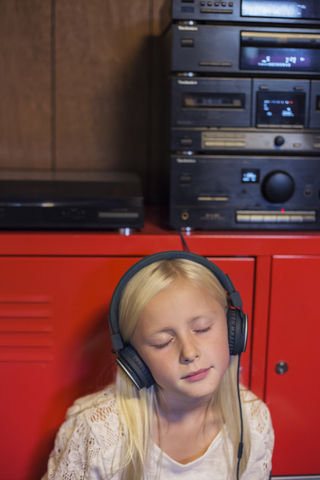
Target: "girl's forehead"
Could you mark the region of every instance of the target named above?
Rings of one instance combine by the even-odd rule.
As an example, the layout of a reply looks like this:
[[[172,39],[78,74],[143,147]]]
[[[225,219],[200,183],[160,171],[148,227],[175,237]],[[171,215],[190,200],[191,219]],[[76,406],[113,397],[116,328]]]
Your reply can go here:
[[[193,318],[211,311],[219,310],[222,306],[206,288],[200,285],[193,285],[188,282],[173,282],[170,286],[155,295],[146,305],[142,311],[138,321],[148,321],[157,320],[161,321],[180,318],[182,316],[185,318]]]
[[[159,292],[149,301],[147,305],[154,301],[156,302],[159,301],[164,302],[178,300],[182,297],[192,297],[196,298],[200,297],[204,295],[210,295],[208,289],[201,285],[190,281],[186,279],[182,278],[178,278],[171,282],[171,284]]]
[[[187,299],[191,298],[194,299],[202,299],[206,297],[213,299],[217,302],[217,296],[215,291],[207,286],[199,282],[195,282],[188,279],[182,278],[181,277],[174,280],[166,287],[160,291],[155,295],[150,300],[147,305],[151,304],[152,302],[156,303],[157,301],[162,302],[166,302],[177,301],[185,297]]]

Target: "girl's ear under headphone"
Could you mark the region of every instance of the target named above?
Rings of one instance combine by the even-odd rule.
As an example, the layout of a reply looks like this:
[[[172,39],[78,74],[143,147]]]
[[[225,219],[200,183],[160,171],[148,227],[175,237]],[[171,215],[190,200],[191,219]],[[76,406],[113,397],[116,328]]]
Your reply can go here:
[[[130,344],[124,344],[119,331],[119,324],[118,315],[120,298],[123,290],[131,278],[138,272],[145,267],[151,264],[162,260],[173,259],[186,259],[202,265],[210,270],[218,280],[221,285],[227,293],[229,304],[227,314],[228,338],[230,355],[238,355],[245,351],[247,342],[248,332],[248,316],[243,312],[240,294],[236,291],[230,277],[226,274],[216,265],[204,257],[190,252],[178,251],[167,251],[154,254],[146,257],[134,264],[124,275],[120,280],[115,290],[111,300],[109,315],[109,325],[113,347],[113,352],[117,354],[116,362],[139,390],[143,388],[148,388],[155,383],[150,371],[137,352]]]

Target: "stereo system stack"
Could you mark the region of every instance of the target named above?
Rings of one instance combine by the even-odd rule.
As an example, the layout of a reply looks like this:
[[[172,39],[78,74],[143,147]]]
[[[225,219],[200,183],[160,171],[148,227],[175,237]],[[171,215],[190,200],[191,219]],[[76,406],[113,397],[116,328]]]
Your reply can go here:
[[[320,0],[239,0],[229,1],[170,0],[163,8],[166,89],[170,115],[167,120],[170,144],[170,223],[173,228],[221,230],[320,230]]]

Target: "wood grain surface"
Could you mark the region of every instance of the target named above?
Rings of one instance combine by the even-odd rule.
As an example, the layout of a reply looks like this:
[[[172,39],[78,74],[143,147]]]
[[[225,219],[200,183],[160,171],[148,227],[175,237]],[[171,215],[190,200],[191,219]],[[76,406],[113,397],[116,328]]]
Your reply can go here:
[[[40,168],[47,169],[51,168],[51,17],[51,0],[0,0],[0,168]]]
[[[158,80],[160,63],[158,45],[160,30],[160,13],[164,0],[89,0],[0,0],[0,169],[14,168],[64,170],[106,170],[133,171],[141,176],[146,198],[155,198],[159,183],[162,158],[159,154],[159,90]]]

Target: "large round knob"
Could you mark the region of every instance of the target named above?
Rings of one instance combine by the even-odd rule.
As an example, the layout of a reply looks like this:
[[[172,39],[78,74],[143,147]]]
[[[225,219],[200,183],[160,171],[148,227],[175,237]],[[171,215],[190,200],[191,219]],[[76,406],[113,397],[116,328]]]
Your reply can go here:
[[[274,143],[276,146],[280,146],[284,144],[285,143],[285,139],[281,136],[277,136],[276,138],[275,136]]]
[[[290,175],[285,172],[279,171],[273,171],[268,174],[265,178],[262,185],[262,192],[264,196],[269,202],[274,203],[282,203],[288,201],[294,193],[294,180]]]

